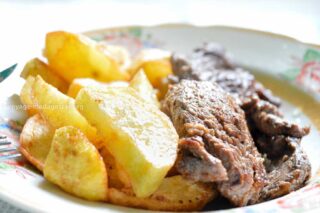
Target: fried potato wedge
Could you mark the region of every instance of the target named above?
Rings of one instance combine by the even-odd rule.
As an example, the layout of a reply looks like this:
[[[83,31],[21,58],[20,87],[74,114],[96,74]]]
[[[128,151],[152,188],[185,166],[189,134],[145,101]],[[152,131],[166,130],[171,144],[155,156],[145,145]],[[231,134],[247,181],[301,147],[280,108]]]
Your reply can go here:
[[[35,77],[39,75],[48,83],[52,85],[57,88],[60,92],[66,93],[68,88],[68,83],[51,70],[46,63],[42,62],[39,58],[35,58],[26,63],[26,64],[23,69],[23,70],[20,75],[22,78],[27,79],[28,76],[32,76]]]
[[[138,93],[145,101],[155,105],[155,106],[160,107],[160,104],[157,98],[156,92],[153,88],[151,84],[143,70],[141,68],[141,70],[137,72],[133,78],[130,83],[130,87],[137,91]]]
[[[160,87],[160,81],[164,78],[165,78],[170,74],[172,74],[172,69],[170,61],[171,54],[170,52],[159,49],[144,49],[138,54],[129,70],[132,76],[141,69],[143,69],[149,80],[153,86],[153,87],[158,88]]]
[[[55,131],[38,113],[28,119],[24,126],[22,131],[20,135],[20,146],[19,148],[22,154],[26,157],[28,161],[41,171],[43,171],[44,164],[50,149],[53,136]]]
[[[102,201],[107,199],[107,194],[108,186],[106,169],[102,158],[97,150],[80,130],[73,127],[69,126],[56,129],[50,150],[44,165],[44,169],[43,172],[46,179],[59,186],[64,190],[72,194],[88,200]]]
[[[159,87],[156,89],[158,90],[157,93],[157,97],[159,101],[163,100],[165,96],[166,95],[169,88],[169,85],[170,83],[168,78],[163,78],[159,83]]]
[[[70,86],[67,94],[71,97],[76,98],[77,95],[79,91],[83,88],[95,88],[103,91],[106,87],[125,87],[129,86],[135,90],[136,90],[139,95],[146,101],[159,107],[160,104],[157,98],[156,93],[147,77],[142,69],[140,71],[136,73],[132,80],[131,79],[130,84],[124,81],[116,81],[108,83],[105,83],[97,81],[93,79],[87,78],[82,78],[74,79]]]
[[[32,96],[33,96],[32,91],[33,85],[35,81],[35,79],[33,76],[29,76],[26,80],[20,92],[20,99],[22,103],[26,108],[27,113],[31,116],[31,115],[35,115],[38,112],[34,105],[34,102]]]
[[[40,114],[55,128],[59,128],[65,126],[73,126],[78,128],[88,137],[90,141],[96,145],[100,139],[98,138],[96,133],[96,129],[90,125],[86,119],[80,114],[75,105],[75,100],[60,92],[54,87],[47,83],[39,76],[37,76],[33,85],[32,94],[33,99],[36,106]]]
[[[106,83],[100,82],[90,78],[76,78],[78,79],[74,79],[69,87],[68,92],[68,96],[75,98],[80,90],[83,88],[88,87],[99,88],[102,90],[106,87],[111,87],[109,86],[116,87],[125,87],[129,85],[127,82],[123,81],[116,81],[108,83]]]
[[[116,62],[108,55],[107,55],[98,47],[96,42],[85,36],[62,31],[57,31],[46,34],[46,43],[44,53],[45,57],[47,57],[49,65],[56,73],[70,83],[76,78],[93,78],[105,82],[117,80],[128,80],[128,74],[120,70]]]
[[[118,65],[121,71],[126,72],[129,67],[131,63],[131,60],[130,55],[127,49],[121,46],[115,45],[111,45],[106,42],[98,42],[97,47],[105,53],[103,54],[110,56]]]
[[[106,166],[108,177],[108,183],[109,187],[120,189],[123,188],[130,188],[131,186],[130,180],[127,173],[124,170],[115,160],[113,156],[111,154],[107,149],[106,147],[101,147],[103,148],[99,149],[99,152],[103,159]]]
[[[76,99],[76,104],[80,111],[92,125],[96,127],[101,135],[105,138],[104,143],[110,152],[127,173],[130,179],[133,190],[138,197],[146,197],[152,194],[160,185],[169,170],[173,165],[177,156],[177,150],[178,136],[169,118],[156,107],[146,102],[130,87],[122,88],[112,88],[110,87],[102,92],[87,88],[81,90]]]
[[[201,210],[204,206],[206,204],[217,196],[217,191],[211,187],[207,185],[190,181],[185,179],[180,176],[173,176],[165,178],[158,189],[150,196],[146,198],[141,198],[135,197],[133,192],[127,189],[123,189],[121,190],[113,188],[109,188],[108,193],[108,198],[109,202],[115,204],[130,207],[161,211],[192,211]]]

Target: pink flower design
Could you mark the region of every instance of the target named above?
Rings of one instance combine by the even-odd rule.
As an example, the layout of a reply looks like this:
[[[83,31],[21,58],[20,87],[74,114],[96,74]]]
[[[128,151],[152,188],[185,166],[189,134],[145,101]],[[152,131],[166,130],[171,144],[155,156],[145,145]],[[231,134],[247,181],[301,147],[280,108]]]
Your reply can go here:
[[[301,71],[297,77],[296,79],[299,84],[307,86],[309,88],[314,91],[319,92],[320,92],[320,62],[314,61],[309,61],[311,62],[307,62],[302,66]]]

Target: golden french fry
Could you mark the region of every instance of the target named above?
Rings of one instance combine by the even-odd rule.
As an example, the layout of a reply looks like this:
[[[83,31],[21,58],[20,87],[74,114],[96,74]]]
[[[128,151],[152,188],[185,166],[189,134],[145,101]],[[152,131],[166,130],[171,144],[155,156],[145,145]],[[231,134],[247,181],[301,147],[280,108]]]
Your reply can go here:
[[[97,144],[100,140],[97,136],[95,128],[91,126],[85,118],[80,114],[75,105],[75,100],[60,92],[54,87],[47,83],[39,76],[37,76],[33,85],[32,94],[33,99],[36,106],[40,114],[55,128],[59,128],[65,126],[73,126],[79,128],[89,139],[93,143],[98,146]]]
[[[55,132],[50,151],[45,162],[43,171],[45,178],[51,182],[56,184],[66,191],[84,199],[101,201],[107,199],[108,182],[106,169],[102,158],[97,150],[79,129],[70,126],[57,129]]]
[[[136,73],[136,74],[130,82],[130,84],[124,81],[116,81],[108,83],[105,83],[99,82],[93,79],[88,78],[84,78],[74,79],[70,86],[67,94],[71,97],[76,98],[77,95],[79,91],[83,88],[94,88],[98,89],[102,91],[107,87],[125,87],[129,86],[135,90],[136,90],[139,95],[146,101],[159,107],[160,104],[157,99],[155,90],[153,88],[142,69],[140,71]]]
[[[130,55],[127,49],[121,46],[115,45],[111,45],[106,42],[98,42],[97,47],[101,50],[107,55],[113,59],[118,65],[121,71],[126,72],[129,67],[131,63],[131,60]]]
[[[20,75],[22,77],[26,80],[28,76],[32,76],[35,77],[39,75],[48,83],[52,85],[62,92],[66,94],[68,87],[68,83],[65,81],[51,70],[48,66],[48,65],[43,62],[39,59],[35,58],[26,63],[22,72]]]
[[[106,166],[107,171],[108,175],[108,182],[109,187],[118,188],[118,189],[123,188],[130,188],[131,186],[130,180],[127,174],[121,166],[117,163],[116,162],[114,158],[111,154],[107,149],[106,147],[102,147],[99,151],[103,159]]]
[[[22,131],[20,135],[20,150],[23,155],[28,159],[28,161],[41,171],[43,170],[44,164],[50,149],[52,140],[54,134],[54,130],[38,113],[28,119],[24,126]]]
[[[34,105],[33,97],[32,92],[33,85],[35,81],[35,78],[31,76],[29,76],[26,80],[20,92],[20,99],[22,103],[23,103],[26,108],[27,113],[31,116],[31,115],[35,115],[38,112]]]
[[[158,90],[157,96],[159,101],[163,100],[169,88],[169,79],[167,78],[163,78],[159,83],[159,87],[157,88]]]
[[[137,72],[133,78],[130,83],[130,87],[137,91],[137,92],[145,101],[155,105],[155,106],[159,107],[160,105],[160,104],[157,98],[156,92],[153,88],[151,84],[143,70],[141,70]]]
[[[129,189],[121,189],[109,188],[108,193],[108,198],[109,202],[115,204],[129,207],[140,208],[159,211],[194,211],[201,210],[204,206],[206,204],[217,196],[217,191],[208,185],[193,182],[185,179],[180,176],[174,176],[165,178],[158,189],[150,196],[146,198],[139,198],[135,196],[133,192]]]
[[[158,49],[144,49],[138,54],[129,70],[130,70],[131,75],[133,75],[141,69],[143,69],[149,80],[153,86],[153,87],[158,88],[160,87],[160,81],[164,78],[165,78],[170,74],[172,74],[172,69],[170,61],[171,54],[170,52]]]
[[[96,42],[82,35],[80,35],[62,31],[47,33],[46,40],[46,44],[44,54],[47,57],[49,65],[56,73],[67,81],[71,83],[74,78],[93,78],[105,82],[117,80],[128,80],[128,74],[120,70],[116,62],[108,55],[107,55],[98,47]]]
[[[78,93],[81,89],[86,87],[99,88],[102,90],[106,87],[111,87],[109,86],[116,87],[125,87],[129,85],[128,82],[122,81],[116,81],[108,83],[106,83],[100,82],[90,78],[78,78],[73,80],[68,90],[68,92],[67,94],[71,97],[76,98],[76,97]]]
[[[112,88],[110,87],[102,92],[87,88],[81,90],[76,99],[76,104],[82,114],[86,117],[89,122],[99,130],[99,132],[105,139],[104,143],[117,162],[121,165],[128,175],[134,191],[138,197],[146,197],[153,193],[159,186],[169,170],[174,164],[177,154],[177,150],[178,136],[169,118],[156,107],[146,102],[131,88]]]

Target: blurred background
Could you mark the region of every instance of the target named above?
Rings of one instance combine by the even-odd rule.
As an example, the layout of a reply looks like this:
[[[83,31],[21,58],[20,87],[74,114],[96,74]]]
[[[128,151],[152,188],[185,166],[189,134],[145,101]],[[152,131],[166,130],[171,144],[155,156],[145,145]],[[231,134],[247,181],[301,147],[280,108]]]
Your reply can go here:
[[[272,32],[290,36],[305,42],[320,44],[320,0],[314,0],[222,0],[161,0],[155,1],[147,0],[29,0],[0,0],[0,67],[5,62],[9,63],[14,62],[26,55],[34,55],[34,51],[42,47],[45,33],[54,30],[66,30],[76,32],[122,25],[151,25],[163,23],[179,22],[200,25],[224,25],[242,27]]]

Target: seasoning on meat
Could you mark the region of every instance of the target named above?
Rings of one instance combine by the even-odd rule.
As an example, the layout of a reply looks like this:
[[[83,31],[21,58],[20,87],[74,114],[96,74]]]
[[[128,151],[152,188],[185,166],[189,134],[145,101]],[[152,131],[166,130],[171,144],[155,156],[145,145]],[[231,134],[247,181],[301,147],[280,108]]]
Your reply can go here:
[[[228,178],[226,169],[223,166],[221,160],[220,160],[208,153],[204,146],[203,141],[198,137],[193,137],[189,138],[184,138],[180,140],[179,145],[180,153],[177,160],[176,165],[180,172],[182,174],[186,177],[195,181],[209,182],[216,181],[220,181],[227,180]]]
[[[266,168],[268,172],[268,176],[269,184],[264,187],[261,193],[259,201],[260,202],[282,196],[298,189],[305,185],[306,181],[310,178],[311,174],[311,167],[307,156],[300,146],[296,146],[296,150],[292,154],[291,156],[285,155],[281,158],[275,161],[269,161],[269,163],[266,163]]]
[[[163,102],[162,108],[170,117],[180,137],[180,142],[179,146],[180,150],[177,166],[178,171],[189,178],[205,182],[217,182],[218,189],[222,195],[226,197],[234,204],[238,206],[243,206],[257,201],[260,193],[266,182],[266,174],[263,163],[263,159],[257,150],[252,139],[246,123],[244,112],[236,103],[233,97],[226,93],[216,84],[209,82],[183,80],[175,85],[171,86]],[[225,169],[227,172],[227,179],[225,178]],[[197,167],[196,172],[193,172],[195,167]],[[223,167],[220,164],[222,161]]]
[[[171,60],[173,71],[178,80],[185,79],[201,81],[208,81],[215,82],[234,97],[240,105],[248,98],[256,94],[260,99],[268,101],[277,106],[280,106],[280,99],[272,95],[271,91],[265,88],[258,82],[256,82],[254,76],[247,71],[239,67],[236,67],[221,45],[214,43],[208,43],[197,49],[187,56],[179,54],[172,54]]]
[[[284,119],[282,114],[280,113],[279,108],[267,101],[261,100],[257,97],[253,96],[249,101],[242,105],[242,106],[248,115],[253,121],[257,129],[265,134],[270,136],[281,135],[286,135],[298,138],[300,138],[308,134],[311,128],[305,127],[301,127],[294,123],[290,123]]]
[[[222,46],[214,43],[207,43],[190,54],[186,56],[182,55],[172,54],[171,61],[174,75],[169,78],[173,84],[180,82],[184,79],[200,81],[207,81],[218,84],[221,88],[232,96],[245,112],[248,126],[251,134],[258,149],[265,156],[268,181],[262,191],[258,202],[268,199],[271,199],[301,188],[310,177],[310,163],[307,158],[300,145],[301,138],[309,133],[310,127],[301,127],[295,123],[291,123],[284,119],[279,109],[280,104],[280,99],[274,96],[271,91],[263,87],[260,83],[256,81],[253,75],[241,68],[236,66],[232,61]]]

